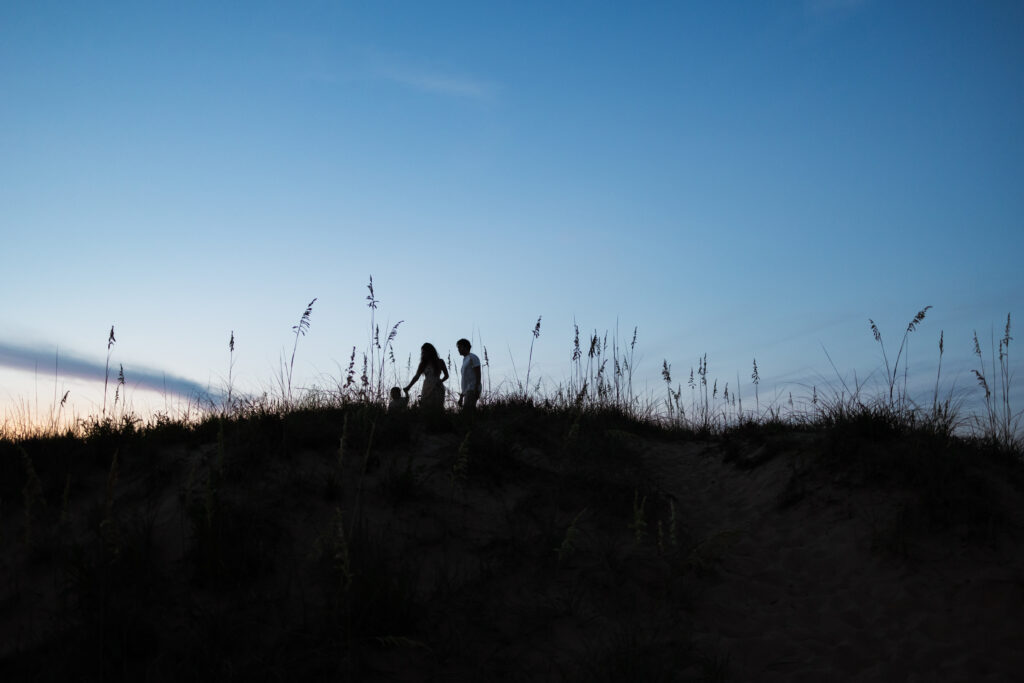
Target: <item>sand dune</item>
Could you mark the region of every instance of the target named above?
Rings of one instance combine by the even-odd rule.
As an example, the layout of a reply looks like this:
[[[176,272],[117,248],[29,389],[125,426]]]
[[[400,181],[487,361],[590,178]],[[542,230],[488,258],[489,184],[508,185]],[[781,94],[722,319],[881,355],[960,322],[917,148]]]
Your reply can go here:
[[[325,417],[302,429],[230,424],[221,435],[151,436],[90,448],[92,461],[46,460],[44,444],[29,444],[47,505],[37,510],[35,547],[24,544],[25,514],[10,485],[4,491],[0,596],[1,675],[58,679],[79,664],[87,679],[177,680],[189,669],[225,669],[256,679],[310,679],[347,673],[361,680],[484,680],[1014,681],[1024,669],[1024,491],[1018,465],[979,457],[956,477],[924,481],[905,463],[951,456],[910,438],[844,440],[825,431],[760,431],[705,438],[598,420],[496,414],[469,425],[450,419],[434,426],[413,418],[375,421],[373,436],[353,434],[338,463],[339,422]],[[110,523],[102,527],[112,451],[120,455]],[[74,472],[67,523],[54,533],[63,483]],[[95,596],[69,566],[110,592]],[[119,536],[104,536],[115,522]]]

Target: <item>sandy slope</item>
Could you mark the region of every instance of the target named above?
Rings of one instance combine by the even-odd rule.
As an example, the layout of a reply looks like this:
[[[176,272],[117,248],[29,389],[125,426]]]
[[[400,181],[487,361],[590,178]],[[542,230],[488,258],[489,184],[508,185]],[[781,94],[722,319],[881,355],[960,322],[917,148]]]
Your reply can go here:
[[[159,650],[145,655],[139,669],[154,680],[173,679],[174,661],[208,638],[207,621],[224,631],[244,625],[263,650],[237,653],[236,669],[314,679],[339,672],[335,648],[294,644],[321,637],[330,617],[315,555],[339,511],[366,521],[366,537],[385,544],[390,563],[408,567],[413,581],[404,621],[381,622],[360,665],[364,680],[616,680],[617,674],[661,680],[808,681],[1017,681],[1024,671],[1024,494],[979,464],[1011,521],[987,534],[972,522],[926,532],[907,519],[913,494],[902,487],[867,483],[848,467],[822,466],[823,435],[795,433],[727,441],[674,438],[609,429],[598,435],[602,455],[567,450],[568,438],[477,425],[487,439],[471,444],[472,465],[460,486],[451,476],[465,442],[461,431],[429,433],[414,427],[411,439],[378,449],[368,462],[357,453],[344,462],[337,494],[324,497],[324,481],[338,472],[336,447],[311,447],[253,466],[243,450],[227,453],[234,483],[223,488],[226,499],[251,504],[274,526],[274,567],[232,592],[218,592],[192,581],[186,516],[182,512],[182,485],[216,457],[217,445],[163,447],[156,458],[162,478],[132,468],[127,455],[115,505],[123,512],[146,505],[153,523],[156,559],[166,572],[160,606],[142,610],[142,624],[159,632]],[[19,657],[15,671],[33,670],[33,648],[47,643],[58,623],[61,567],[29,555],[15,543],[22,521],[16,506],[4,506],[0,606],[1,658]],[[105,489],[106,473],[99,468],[77,486],[77,523],[85,534]],[[645,499],[646,536],[639,544],[629,519],[641,493]],[[411,492],[395,495],[401,472],[414,474]],[[678,529],[673,546],[668,539],[669,512],[674,506]],[[570,551],[558,556],[574,519],[577,532]]]
[[[700,453],[684,446],[649,448],[643,457],[660,475],[660,485],[676,496],[699,537],[734,532],[724,537],[715,575],[705,581],[695,605],[694,630],[697,638],[729,652],[735,680],[784,681],[1021,681],[1024,670],[1024,546],[1005,538],[994,547],[967,541],[965,527],[934,536],[899,538],[898,517],[901,492],[846,488],[839,477],[809,471],[802,500],[780,510],[779,504],[796,468],[807,467],[806,455],[815,445],[796,441],[769,462],[748,471],[723,462],[722,454],[712,447]],[[1018,493],[1015,503],[1019,511],[1022,501]]]

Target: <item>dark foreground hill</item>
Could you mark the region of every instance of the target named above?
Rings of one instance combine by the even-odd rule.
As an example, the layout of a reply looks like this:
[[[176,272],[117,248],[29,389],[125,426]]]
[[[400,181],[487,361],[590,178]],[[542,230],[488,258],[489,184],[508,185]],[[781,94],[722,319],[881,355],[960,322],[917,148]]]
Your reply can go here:
[[[250,415],[192,426],[166,422],[140,431],[131,421],[97,426],[86,437],[0,442],[0,680],[169,681],[186,680],[549,681],[1018,681],[1024,666],[1024,478],[1018,454],[889,424],[749,425],[714,434],[669,430],[630,420],[613,411],[576,413],[510,403],[486,407],[471,423],[455,415],[387,415],[374,406]]]

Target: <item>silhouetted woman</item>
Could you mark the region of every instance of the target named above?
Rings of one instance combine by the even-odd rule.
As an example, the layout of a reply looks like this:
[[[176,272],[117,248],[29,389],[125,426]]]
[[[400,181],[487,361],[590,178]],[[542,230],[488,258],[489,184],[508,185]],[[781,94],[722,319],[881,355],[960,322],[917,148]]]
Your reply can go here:
[[[422,375],[424,379],[421,392],[420,405],[426,408],[441,409],[443,406],[445,391],[443,383],[448,379],[449,375],[446,365],[439,356],[434,346],[429,343],[424,343],[421,348],[421,359],[415,375],[404,389],[407,393]]]

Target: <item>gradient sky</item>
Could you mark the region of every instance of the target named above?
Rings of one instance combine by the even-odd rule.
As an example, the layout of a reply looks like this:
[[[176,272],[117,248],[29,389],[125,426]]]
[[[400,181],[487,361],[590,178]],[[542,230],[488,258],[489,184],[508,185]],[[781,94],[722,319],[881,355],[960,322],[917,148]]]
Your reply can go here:
[[[867,321],[875,319],[892,354],[913,314],[927,304],[934,307],[911,339],[911,368],[925,385],[934,381],[940,331],[945,333],[944,377],[973,392],[972,330],[986,349],[1024,295],[1024,3],[860,0],[782,0],[775,2],[564,3],[210,2],[57,3],[17,1],[0,4],[0,402],[49,402],[67,387],[86,414],[102,400],[87,372],[54,375],[54,354],[102,370],[110,325],[118,336],[111,358],[139,393],[170,375],[174,387],[221,386],[227,374],[229,334],[235,331],[236,387],[253,392],[272,386],[282,355],[292,352],[292,326],[315,296],[310,333],[298,343],[295,383],[307,385],[341,373],[352,347],[367,348],[366,283],[374,275],[380,323],[403,321],[394,349],[402,362],[428,340],[445,354],[462,335],[488,346],[493,380],[524,373],[533,325],[543,315],[532,371],[554,384],[568,373],[574,319],[584,331],[637,331],[637,381],[659,391],[663,358],[681,381],[704,352],[713,378],[749,386],[751,359],[758,358],[762,397],[837,381],[823,346],[844,375],[869,376],[882,362]]]

